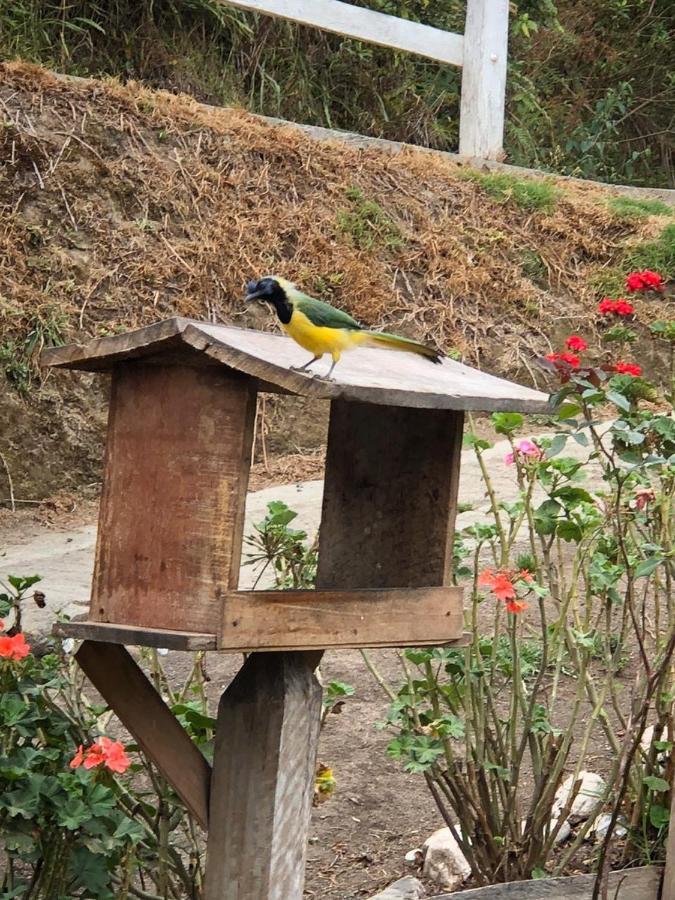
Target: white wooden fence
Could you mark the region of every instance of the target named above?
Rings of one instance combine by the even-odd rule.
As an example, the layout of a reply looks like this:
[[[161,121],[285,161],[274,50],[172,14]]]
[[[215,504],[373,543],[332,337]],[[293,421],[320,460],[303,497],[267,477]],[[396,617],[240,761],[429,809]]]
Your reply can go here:
[[[468,0],[464,35],[457,34],[349,4],[340,0],[221,0],[228,5],[286,19],[375,44],[413,53],[447,64],[463,67],[460,118],[459,154],[484,159],[498,159],[502,155],[507,57],[509,0]]]

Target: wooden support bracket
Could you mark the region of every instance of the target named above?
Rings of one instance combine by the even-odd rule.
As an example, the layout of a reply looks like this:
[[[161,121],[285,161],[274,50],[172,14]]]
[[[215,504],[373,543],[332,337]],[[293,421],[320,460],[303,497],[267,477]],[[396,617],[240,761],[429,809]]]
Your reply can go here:
[[[76,654],[77,661],[93,684],[166,779],[170,782],[187,807],[205,830],[208,826],[208,810],[211,767],[135,661],[123,646],[98,642],[84,641]]]

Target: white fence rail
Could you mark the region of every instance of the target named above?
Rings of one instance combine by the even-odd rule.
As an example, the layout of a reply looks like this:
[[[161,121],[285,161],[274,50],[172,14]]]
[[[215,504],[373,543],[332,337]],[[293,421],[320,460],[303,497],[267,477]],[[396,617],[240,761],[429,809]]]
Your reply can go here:
[[[509,0],[467,0],[467,12],[464,36],[371,10],[354,6],[341,0],[221,0],[228,5],[293,21],[368,42],[419,55],[443,63],[463,67],[459,151],[463,156],[497,160],[502,155],[507,57]]]

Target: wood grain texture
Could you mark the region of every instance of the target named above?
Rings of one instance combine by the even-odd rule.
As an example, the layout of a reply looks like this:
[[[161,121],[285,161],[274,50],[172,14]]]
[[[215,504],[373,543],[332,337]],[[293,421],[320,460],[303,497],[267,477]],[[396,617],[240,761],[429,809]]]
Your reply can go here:
[[[434,895],[430,900],[456,900],[460,896],[469,900],[591,900],[595,876],[590,874],[566,877],[541,879],[525,882],[515,882],[468,890],[460,893]],[[662,872],[661,867],[652,866],[611,872],[609,879],[609,896],[614,900],[657,900]]]
[[[186,651],[213,650],[217,648],[216,634],[198,633],[115,625],[105,623],[85,621],[57,622],[52,629],[53,634],[60,637],[120,644],[127,646],[143,646]]]
[[[344,399],[376,404],[431,409],[498,410],[517,410],[525,412],[545,412],[549,410],[549,397],[543,393],[493,376],[447,358],[438,366],[416,355],[373,348],[360,348],[344,355],[334,373],[335,381],[329,382],[290,369],[307,362],[307,353],[287,336],[175,318],[125,334],[96,340],[83,345],[71,345],[44,351],[41,358],[44,365],[79,369],[105,371],[124,359],[167,353],[175,361],[178,340],[187,353],[186,364],[196,365],[195,352],[255,379],[262,389],[277,390],[320,399]],[[325,360],[313,367],[316,372],[326,372],[328,364]]]
[[[661,900],[675,900],[675,780],[671,787],[671,804],[668,836],[666,844],[666,861]]]
[[[213,772],[204,900],[302,900],[307,834],[311,806],[322,693],[314,672],[316,654],[252,653],[220,700]]]
[[[265,650],[351,647],[403,646],[445,643],[462,638],[462,590],[453,586],[415,589],[343,591],[251,591],[231,592],[226,595],[224,611],[224,625],[221,635],[221,649]]]
[[[448,64],[461,66],[463,62],[463,36],[433,27],[368,9],[360,8],[338,0],[227,0],[227,5],[286,19],[363,41],[418,55]]]
[[[461,412],[389,408],[356,403],[333,402],[331,409],[325,476],[317,585],[321,589],[391,588],[441,586],[449,584],[459,472],[463,417]],[[409,615],[414,616],[414,600]]]
[[[84,641],[76,654],[77,661],[95,687],[112,708],[123,724],[172,785],[187,807],[195,816],[203,828],[207,828],[211,767],[129,653],[119,645]]]
[[[509,0],[468,0],[466,17],[461,97],[459,147],[460,155],[478,159],[501,160],[503,156],[503,143],[508,41]]]
[[[223,370],[148,366],[134,362],[122,365],[114,374],[90,616],[91,620],[138,627],[211,633],[219,621],[224,591],[238,585],[245,500],[250,462],[256,396],[249,380]]]

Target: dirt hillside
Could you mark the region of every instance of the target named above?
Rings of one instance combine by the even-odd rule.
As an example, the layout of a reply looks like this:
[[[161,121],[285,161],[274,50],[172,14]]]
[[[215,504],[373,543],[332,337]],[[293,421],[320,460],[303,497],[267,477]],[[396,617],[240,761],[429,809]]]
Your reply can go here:
[[[675,269],[675,230],[671,209],[660,201],[622,199],[599,186],[474,171],[438,155],[412,149],[393,155],[380,148],[359,149],[341,142],[319,142],[293,128],[272,125],[239,110],[206,107],[187,97],[111,82],[65,80],[32,66],[0,64],[0,452],[13,477],[16,496],[35,497],[98,480],[106,383],[87,376],[40,372],[36,360],[42,345],[116,332],[176,314],[257,327],[274,328],[272,320],[243,308],[242,289],[248,278],[272,272],[290,278],[308,292],[339,305],[364,322],[429,340],[469,362],[527,383],[541,379],[531,361],[571,328],[591,330],[598,293],[619,291],[624,267],[635,265]],[[312,447],[323,435],[323,419],[278,401],[268,405],[272,452]],[[655,301],[644,301],[643,318],[662,316]],[[6,496],[5,469],[0,466],[0,500]]]

